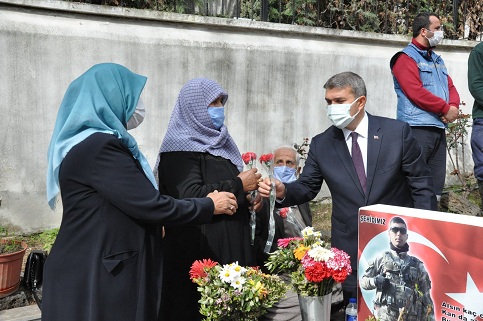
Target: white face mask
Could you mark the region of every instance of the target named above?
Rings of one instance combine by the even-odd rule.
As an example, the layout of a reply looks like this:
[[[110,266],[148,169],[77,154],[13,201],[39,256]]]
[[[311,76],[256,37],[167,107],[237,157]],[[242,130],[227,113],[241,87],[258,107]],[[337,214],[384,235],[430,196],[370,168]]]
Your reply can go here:
[[[438,45],[444,38],[444,34],[442,30],[438,30],[433,32],[433,37],[429,38],[426,37],[426,39],[428,39],[430,47],[434,47]]]
[[[343,129],[353,121],[358,114],[360,110],[353,116],[350,115],[350,111],[351,107],[360,97],[348,104],[334,104],[327,106],[327,113],[328,117],[333,124],[338,128]]]
[[[134,112],[128,121],[126,127],[127,130],[133,129],[137,127],[143,122],[145,115],[145,107],[143,101],[139,97],[138,103]]]

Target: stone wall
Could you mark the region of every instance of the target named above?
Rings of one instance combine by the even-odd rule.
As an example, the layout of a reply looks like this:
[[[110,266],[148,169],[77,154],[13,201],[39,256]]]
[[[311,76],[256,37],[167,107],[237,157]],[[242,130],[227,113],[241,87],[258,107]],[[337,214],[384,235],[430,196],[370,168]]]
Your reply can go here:
[[[149,78],[142,97],[147,107],[147,117],[143,124],[131,132],[153,166],[179,90],[191,78],[204,76],[218,81],[229,93],[226,123],[241,152],[250,151],[264,154],[280,144],[302,143],[304,137],[312,137],[330,126],[325,110],[323,83],[333,74],[348,70],[356,72],[366,80],[368,91],[367,112],[395,118],[396,99],[388,63],[392,55],[405,46],[410,39],[406,37],[240,20],[156,12],[51,0],[0,0],[0,199],[0,225],[12,224],[26,231],[33,231],[59,225],[61,216],[60,205],[54,212],[48,207],[45,194],[46,153],[60,102],[69,83],[94,64],[102,62],[117,62]],[[445,40],[437,51],[443,56],[463,100],[467,103],[467,113],[471,110],[472,99],[468,91],[466,77],[467,57],[475,42]],[[467,168],[471,171],[471,157],[466,154]],[[321,196],[329,194],[324,186]]]

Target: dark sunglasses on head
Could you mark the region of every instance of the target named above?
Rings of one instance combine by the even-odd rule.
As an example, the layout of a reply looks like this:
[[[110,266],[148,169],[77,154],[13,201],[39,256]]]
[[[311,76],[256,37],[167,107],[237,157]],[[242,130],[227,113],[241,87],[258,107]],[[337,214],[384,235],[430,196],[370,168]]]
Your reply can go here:
[[[407,233],[407,229],[403,227],[391,227],[390,230],[396,234],[399,232],[402,234],[406,234]]]

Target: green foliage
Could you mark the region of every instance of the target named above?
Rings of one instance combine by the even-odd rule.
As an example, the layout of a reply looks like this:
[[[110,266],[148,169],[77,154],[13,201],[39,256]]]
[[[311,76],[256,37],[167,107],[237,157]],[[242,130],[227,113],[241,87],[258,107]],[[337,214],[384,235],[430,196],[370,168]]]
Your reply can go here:
[[[455,175],[458,179],[462,187],[464,196],[467,196],[471,188],[473,177],[473,171],[467,171],[465,167],[465,148],[468,135],[467,129],[471,126],[470,122],[471,118],[471,114],[463,114],[460,108],[459,114],[454,122],[449,124],[446,131],[447,149],[448,155],[453,167],[450,175]],[[462,106],[464,106],[465,102],[462,102]]]
[[[59,231],[59,228],[54,228],[47,230],[39,234],[37,238],[39,243],[43,244],[43,249],[48,252],[50,252],[50,251]]]
[[[0,238],[1,236],[8,237],[8,228],[0,225]]]
[[[10,240],[6,240],[4,243],[0,243],[0,254],[7,254],[14,253],[19,251],[23,248],[21,244],[18,240],[12,239],[8,239]]]
[[[465,26],[468,34],[467,38],[471,40],[477,39],[483,30],[483,2],[479,0],[461,0],[457,2],[453,0],[444,1],[436,0],[356,0],[352,1],[344,0],[266,0],[268,5],[267,12],[267,21],[271,22],[341,29],[390,34],[412,34],[411,24],[414,17],[419,13],[425,11],[431,11],[440,16],[445,32],[445,38],[454,39],[460,39],[465,37]],[[231,12],[232,16],[257,20],[262,20],[262,0],[244,0],[223,2],[210,0],[70,0],[63,0],[74,2],[88,2],[96,4],[156,10],[170,12],[216,16],[227,16],[227,12]],[[454,3],[458,3],[458,8],[454,8]]]
[[[9,228],[4,226],[0,226],[0,240],[3,240],[0,244],[0,254],[8,254],[17,252],[21,250],[22,250],[22,246],[20,242],[20,241],[15,238],[10,238],[9,235]]]

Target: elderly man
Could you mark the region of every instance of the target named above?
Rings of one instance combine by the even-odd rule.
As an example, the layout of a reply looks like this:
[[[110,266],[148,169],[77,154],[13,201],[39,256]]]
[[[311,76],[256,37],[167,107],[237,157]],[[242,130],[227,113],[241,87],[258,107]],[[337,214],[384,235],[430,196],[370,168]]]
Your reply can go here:
[[[332,246],[345,251],[350,255],[353,274],[342,284],[345,304],[352,298],[357,298],[357,281],[358,211],[360,207],[375,204],[384,204],[435,210],[437,206],[430,169],[424,161],[421,148],[412,135],[410,127],[407,123],[387,118],[374,116],[364,111],[367,100],[365,83],[361,77],[351,72],[344,72],[332,76],[324,86],[328,117],[334,125],[312,139],[303,172],[295,182],[285,183],[275,180],[276,195],[279,207],[285,207],[310,201],[316,196],[325,180],[332,196],[332,223],[331,238]],[[259,191],[262,197],[269,197],[271,186],[269,179],[259,182]]]
[[[269,205],[266,199],[263,208],[257,215],[257,220],[255,238],[255,251],[257,258],[257,264],[264,269],[264,264],[268,259],[268,253],[277,250],[277,240],[281,238],[298,237],[302,237],[301,230],[312,224],[312,217],[308,203],[304,203],[300,205],[281,208],[276,208],[273,213],[269,213]],[[278,147],[274,152],[274,177],[284,183],[289,183],[296,180],[300,172],[301,168],[299,165],[300,156],[294,148],[287,146]],[[283,299],[268,310],[266,314],[260,318],[260,321],[276,320],[281,321],[297,321],[302,320],[297,294],[293,291],[289,290]],[[265,251],[266,242],[272,232],[274,236],[273,241],[269,250]],[[270,215],[273,215],[274,225],[273,231],[270,231]],[[291,278],[287,275],[280,275],[288,284]]]
[[[434,320],[434,308],[430,293],[431,287],[431,282],[428,274],[424,267],[424,263],[416,257],[408,255],[409,247],[407,243],[408,235],[406,222],[401,218],[396,216],[391,219],[388,233],[390,240],[390,250],[386,251],[380,256],[370,263],[361,280],[361,288],[368,290],[376,289],[376,298],[374,302],[374,314],[379,321],[389,321],[404,320],[408,321],[429,320]]]

